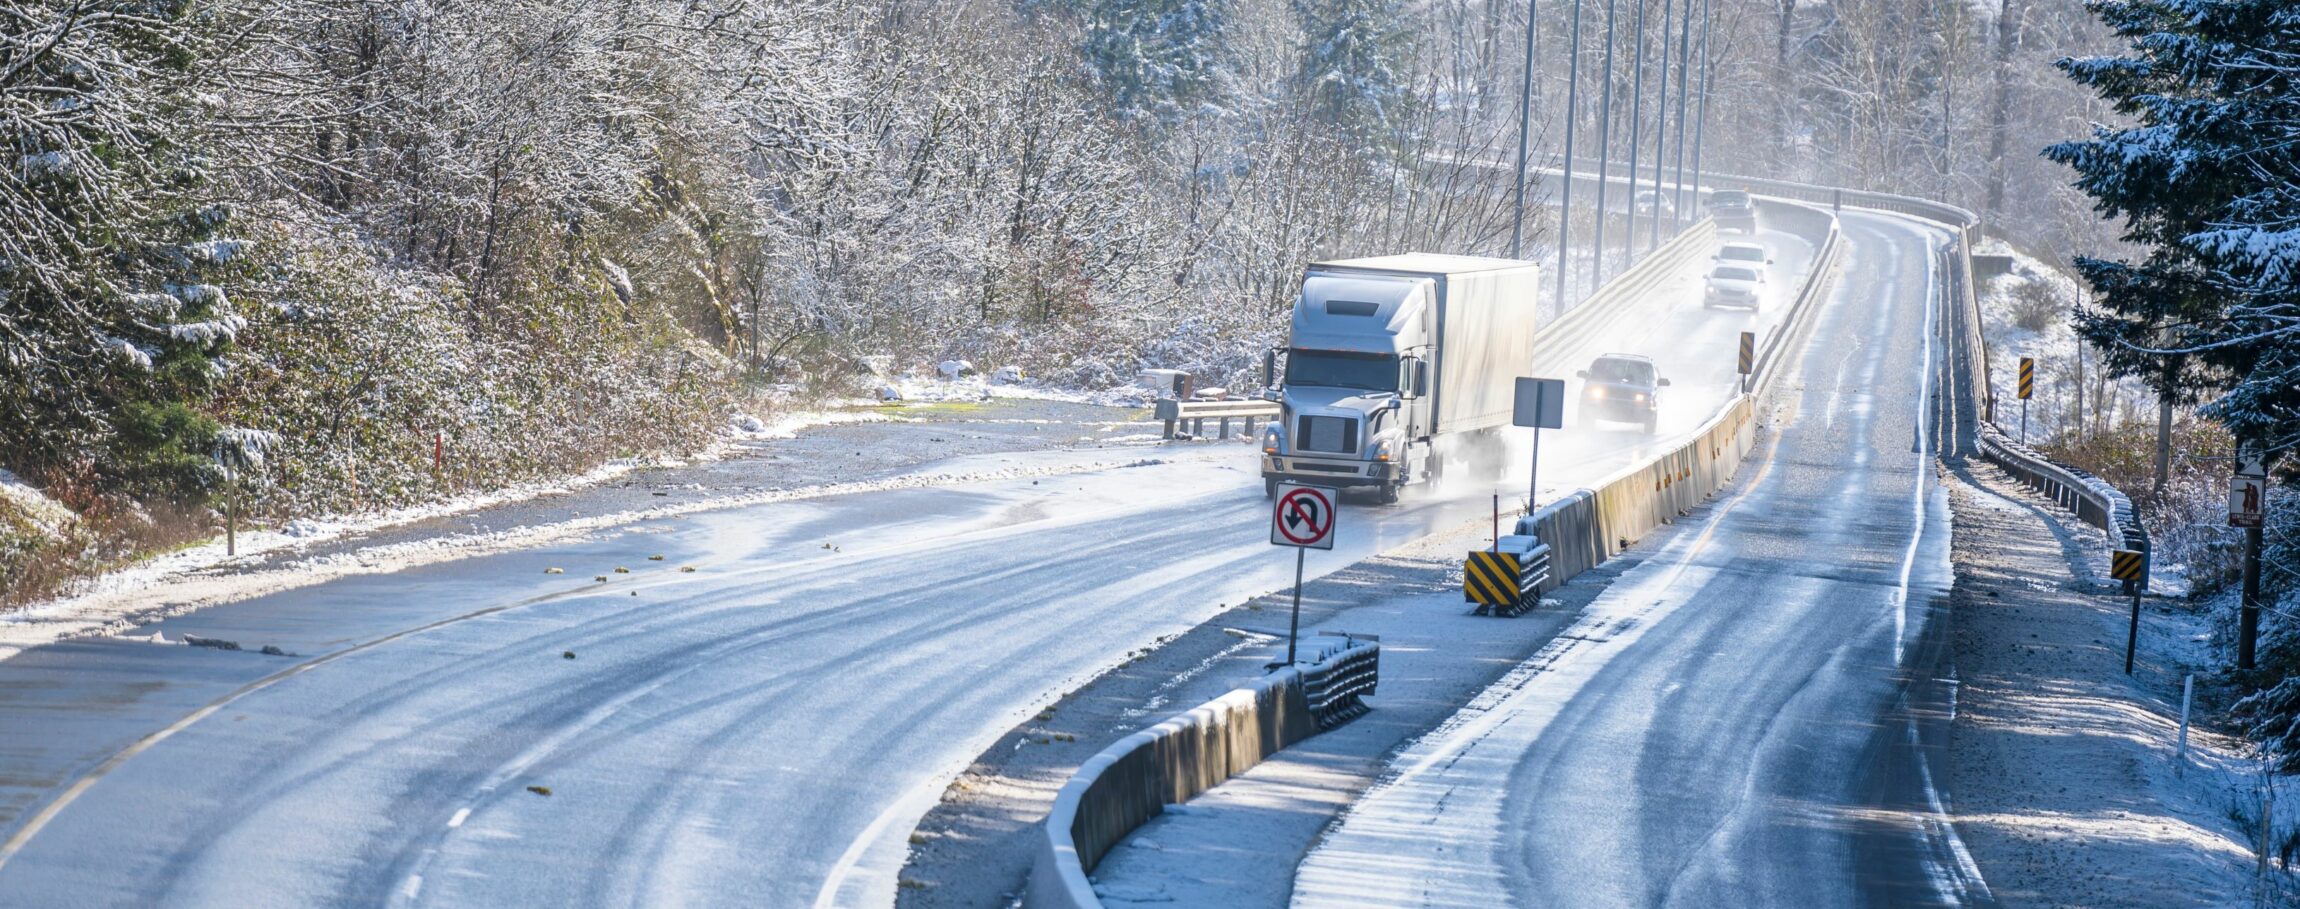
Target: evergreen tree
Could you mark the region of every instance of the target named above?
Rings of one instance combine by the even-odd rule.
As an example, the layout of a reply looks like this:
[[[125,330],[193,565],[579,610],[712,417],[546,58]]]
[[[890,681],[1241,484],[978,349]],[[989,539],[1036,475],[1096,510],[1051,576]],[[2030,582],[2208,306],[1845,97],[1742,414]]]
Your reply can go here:
[[[2079,258],[2075,266],[2101,295],[2099,306],[2078,312],[2079,329],[2118,375],[2136,375],[2185,398],[2206,400],[2203,412],[2242,438],[2265,444],[2273,456],[2300,444],[2300,227],[2300,37],[2300,9],[2285,0],[2094,0],[2088,7],[2132,47],[2130,55],[2065,59],[2058,64],[2072,79],[2097,91],[2136,123],[2124,128],[2096,127],[2092,139],[2055,144],[2045,154],[2078,171],[2077,187],[2094,197],[2101,213],[2126,218],[2124,237],[2143,253],[2138,262]]]
[[[1097,0],[1090,6],[1081,52],[1094,79],[1111,97],[1113,110],[1121,116],[1169,126],[1186,117],[1221,113],[1228,109],[1235,88],[1233,55],[1229,40],[1231,8],[1224,0]]]
[[[1385,147],[1394,144],[1393,132],[1407,122],[1413,100],[1409,61],[1414,51],[1406,8],[1400,0],[1293,0],[1304,34],[1304,53],[1297,79],[1312,113],[1359,144]]]
[[[208,456],[217,426],[198,409],[243,321],[212,276],[233,270],[242,245],[219,237],[229,213],[198,199],[208,179],[201,129],[212,97],[200,91],[204,48],[222,26],[214,11],[185,0],[39,0],[16,6],[14,32],[0,42],[0,138],[7,152],[0,181],[0,408],[0,465],[79,483],[92,482],[198,502],[216,478]]]

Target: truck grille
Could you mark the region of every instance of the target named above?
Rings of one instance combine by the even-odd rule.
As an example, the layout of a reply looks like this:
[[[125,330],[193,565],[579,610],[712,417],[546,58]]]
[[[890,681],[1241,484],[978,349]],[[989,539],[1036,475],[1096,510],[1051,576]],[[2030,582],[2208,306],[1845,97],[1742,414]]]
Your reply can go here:
[[[1302,450],[1349,454],[1357,452],[1358,443],[1357,421],[1347,417],[1305,416],[1297,418],[1297,435]]]

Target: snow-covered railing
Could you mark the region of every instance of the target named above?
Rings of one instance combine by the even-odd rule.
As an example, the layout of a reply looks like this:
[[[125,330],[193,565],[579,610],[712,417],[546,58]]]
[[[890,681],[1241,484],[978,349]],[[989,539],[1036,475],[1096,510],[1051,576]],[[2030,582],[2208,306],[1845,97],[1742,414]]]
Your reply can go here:
[[[1291,666],[1281,668],[1248,687],[1238,688],[1201,706],[1118,741],[1085,762],[1059,792],[1041,831],[1024,903],[1025,909],[1097,909],[1102,905],[1087,876],[1117,842],[1172,804],[1184,802],[1255,766],[1278,751],[1364,711],[1359,697],[1373,692],[1378,680],[1379,643],[1371,638],[1343,636]]]
[[[1640,309],[1625,303],[1655,292],[1682,276],[1687,266],[1711,253],[1716,235],[1714,220],[1704,218],[1687,228],[1549,324],[1536,330],[1536,375],[1570,368],[1569,364],[1544,362],[1556,353],[1585,351],[1587,341],[1608,335],[1616,325]]]
[[[2150,541],[2128,497],[2109,483],[2084,470],[2058,462],[2009,437],[1992,424],[1983,423],[1979,431],[1978,445],[1982,454],[2024,483],[2075,514],[2078,518],[2103,530],[2110,549],[2144,552],[2144,560],[2152,553]],[[2140,589],[2146,589],[2145,568]]]

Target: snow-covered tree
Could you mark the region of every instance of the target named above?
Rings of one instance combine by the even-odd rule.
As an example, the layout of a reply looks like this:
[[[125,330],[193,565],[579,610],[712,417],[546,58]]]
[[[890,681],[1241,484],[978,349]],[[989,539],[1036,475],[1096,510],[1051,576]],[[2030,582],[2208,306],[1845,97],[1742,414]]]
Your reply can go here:
[[[1235,102],[1235,65],[1229,40],[1231,9],[1227,0],[1096,0],[1086,10],[1087,22],[1080,52],[1095,82],[1110,96],[1112,113],[1128,118],[1144,118],[1161,125],[1170,125],[1184,117],[1220,116]]]
[[[117,486],[197,500],[209,484],[206,455],[216,425],[192,406],[206,394],[244,320],[214,277],[231,271],[245,245],[225,237],[230,210],[213,202],[207,132],[215,114],[210,78],[213,52],[231,17],[187,1],[37,0],[12,5],[0,30],[0,139],[7,143],[0,165],[0,460],[38,476],[101,487]]]
[[[1294,0],[1294,8],[1301,21],[1303,50],[1296,81],[1307,98],[1307,109],[1349,138],[1365,145],[1385,146],[1394,140],[1391,132],[1408,121],[1413,98],[1414,37],[1408,8],[1401,0]]]
[[[2096,0],[2091,8],[2132,47],[2130,54],[2065,59],[2060,65],[2072,79],[2101,93],[2134,122],[2129,126],[2096,126],[2092,138],[2054,145],[2046,154],[2076,170],[2078,187],[2096,199],[2099,212],[2125,220],[2125,238],[2143,254],[2137,261],[2079,258],[2075,265],[2100,294],[2099,306],[2079,313],[2080,330],[2118,374],[2142,376],[2185,397],[2207,399],[2203,411],[2241,439],[2261,443],[2275,456],[2300,445],[2300,189],[2300,43],[2300,8],[2279,0]]]

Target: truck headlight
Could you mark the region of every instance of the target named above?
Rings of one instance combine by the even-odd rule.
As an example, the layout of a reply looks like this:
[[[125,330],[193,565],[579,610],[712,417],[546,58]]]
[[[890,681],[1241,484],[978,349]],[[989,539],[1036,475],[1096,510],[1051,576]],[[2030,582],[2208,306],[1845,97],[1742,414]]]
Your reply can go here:
[[[1264,430],[1262,440],[1263,451],[1267,454],[1279,454],[1282,444],[1282,437],[1280,429],[1275,425],[1271,425]]]
[[[1391,441],[1386,439],[1375,442],[1371,450],[1374,460],[1380,462],[1386,462],[1392,459],[1393,446]]]

